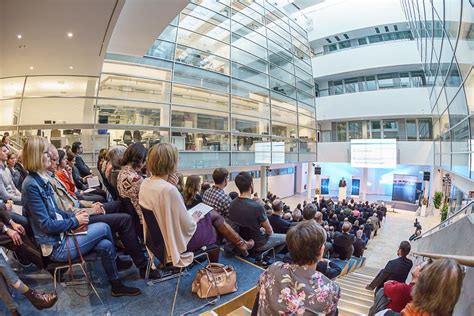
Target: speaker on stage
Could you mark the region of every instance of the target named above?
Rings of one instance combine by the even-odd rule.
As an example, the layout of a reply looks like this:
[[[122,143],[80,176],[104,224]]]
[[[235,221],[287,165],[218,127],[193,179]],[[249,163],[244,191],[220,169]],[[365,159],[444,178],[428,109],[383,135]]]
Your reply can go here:
[[[321,167],[315,167],[314,172],[315,175],[321,175]]]
[[[424,172],[423,175],[423,181],[430,181],[430,172]]]

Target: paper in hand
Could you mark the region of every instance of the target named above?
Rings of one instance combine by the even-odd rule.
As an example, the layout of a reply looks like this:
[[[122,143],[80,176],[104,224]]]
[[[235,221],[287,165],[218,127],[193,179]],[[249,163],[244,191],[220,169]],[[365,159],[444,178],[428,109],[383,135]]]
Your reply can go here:
[[[199,203],[199,204],[189,210],[188,211],[191,216],[195,216],[194,213],[198,215],[195,215],[201,218],[203,217],[213,209],[213,207],[203,203]]]
[[[87,178],[87,183],[89,188],[92,188],[100,186],[100,182],[98,176],[95,176]]]

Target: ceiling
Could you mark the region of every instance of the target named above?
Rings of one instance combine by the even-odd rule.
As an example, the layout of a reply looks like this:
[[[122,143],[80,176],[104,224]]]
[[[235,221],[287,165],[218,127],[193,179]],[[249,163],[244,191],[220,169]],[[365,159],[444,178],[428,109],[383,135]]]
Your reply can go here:
[[[40,0],[0,0],[0,77],[32,75],[79,75],[98,76],[101,70],[105,53],[111,52],[142,56],[168,24],[187,4],[189,0]],[[73,33],[70,38],[67,33]]]
[[[1,0],[2,6],[0,10],[0,48],[2,52],[0,56],[0,77],[42,74],[61,75],[77,74],[92,75],[98,75],[101,67],[106,48],[114,26],[122,8],[125,0],[44,0],[40,1],[32,0]],[[68,37],[68,33],[72,33],[72,37]],[[17,36],[21,34],[21,40]]]

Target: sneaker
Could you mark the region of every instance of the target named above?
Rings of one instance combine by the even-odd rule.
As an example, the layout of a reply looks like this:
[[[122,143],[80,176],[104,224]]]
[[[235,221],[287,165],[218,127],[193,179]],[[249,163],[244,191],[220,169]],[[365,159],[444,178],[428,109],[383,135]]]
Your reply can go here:
[[[112,280],[114,281],[110,281],[111,285],[111,295],[115,297],[126,296],[136,296],[140,294],[141,294],[141,290],[137,288],[125,286],[120,280]]]
[[[132,267],[133,263],[131,260],[122,260],[118,255],[116,259],[116,264],[118,271],[121,271],[126,270]]]
[[[39,310],[52,307],[56,302],[58,298],[56,293],[53,292],[49,293],[45,293],[29,289],[28,291],[24,293],[24,295],[32,304],[34,306]]]

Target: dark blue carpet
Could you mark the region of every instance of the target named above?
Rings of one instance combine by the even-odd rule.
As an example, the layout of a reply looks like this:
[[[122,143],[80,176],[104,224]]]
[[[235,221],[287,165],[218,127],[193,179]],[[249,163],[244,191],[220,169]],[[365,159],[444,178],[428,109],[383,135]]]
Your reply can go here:
[[[120,274],[127,285],[139,287],[142,291],[141,295],[133,297],[125,297],[115,298],[110,295],[110,287],[100,262],[92,268],[94,283],[104,303],[103,306],[94,294],[90,294],[86,297],[81,297],[75,293],[72,287],[58,286],[58,292],[59,300],[53,308],[41,311],[36,310],[22,295],[17,292],[13,291],[14,298],[18,305],[22,315],[72,315],[76,316],[83,315],[128,315],[170,315],[177,279],[173,279],[165,282],[149,286],[143,280],[139,279],[137,270],[133,268]],[[236,258],[227,258],[221,252],[220,262],[224,264],[231,264],[237,270],[237,278],[238,292],[222,296],[215,306],[220,305],[254,287],[262,270],[250,264]],[[196,265],[190,269],[190,274],[181,277],[174,315],[178,315],[204,304],[206,300],[199,298],[191,292],[191,284],[196,273],[202,266]],[[19,274],[26,283],[34,288],[53,290],[52,278],[46,272],[35,272],[37,273]],[[0,303],[0,315],[8,315],[8,311],[3,303]],[[77,290],[81,293],[87,294],[86,286],[78,286]],[[209,306],[193,314],[196,315],[216,307]]]

